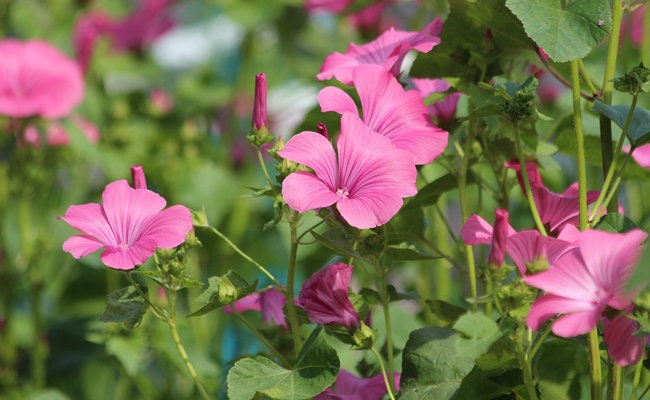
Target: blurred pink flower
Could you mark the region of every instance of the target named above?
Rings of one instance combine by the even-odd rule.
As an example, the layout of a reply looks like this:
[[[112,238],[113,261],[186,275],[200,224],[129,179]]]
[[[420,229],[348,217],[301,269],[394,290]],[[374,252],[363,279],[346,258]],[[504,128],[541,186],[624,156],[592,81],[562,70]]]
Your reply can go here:
[[[341,119],[341,132],[337,141],[338,158],[331,143],[322,134],[307,131],[298,134],[288,140],[284,148],[277,153],[282,157],[307,166],[314,170],[314,174],[302,171],[292,173],[283,180],[282,193],[288,205],[299,212],[326,207],[335,204],[343,219],[351,225],[360,229],[368,229],[387,223],[399,210],[403,203],[403,198],[415,195],[417,191],[415,184],[417,172],[409,154],[396,148],[388,139],[371,131],[357,116],[351,113],[345,113]]]
[[[49,146],[68,146],[70,141],[68,133],[62,124],[58,121],[47,121],[44,136]],[[95,143],[99,142],[100,134],[96,126],[82,117],[74,114],[71,119],[73,124],[85,135],[89,142]],[[30,124],[25,128],[23,137],[24,143],[37,147],[41,146],[41,135],[37,126]]]
[[[604,325],[604,341],[608,347],[608,355],[618,364],[623,367],[638,363],[641,359],[645,350],[645,346],[648,341],[648,336],[638,336],[636,333],[639,328],[638,322],[629,318],[625,315],[619,314],[611,320],[605,318]]]
[[[353,266],[340,262],[329,265],[316,272],[303,283],[298,299],[297,304],[304,309],[311,322],[323,325],[333,325],[346,327],[349,331],[353,331],[361,327],[361,321],[349,298],[349,287]]]
[[[540,273],[524,277],[525,282],[546,292],[533,304],[527,319],[528,327],[537,331],[545,321],[558,314],[562,315],[552,323],[552,331],[558,336],[571,337],[587,333],[596,327],[607,307],[619,310],[625,310],[630,306],[638,290],[627,288],[627,284],[643,249],[641,245],[648,235],[640,230],[633,230],[626,233],[612,233],[594,230],[582,231],[576,247],[559,258],[550,269]]]
[[[107,185],[102,195],[102,204],[93,203],[70,206],[64,217],[58,217],[84,234],[68,238],[63,244],[63,250],[70,253],[77,259],[104,248],[101,259],[106,266],[116,269],[129,270],[143,263],[155,252],[156,248],[173,248],[183,243],[187,234],[192,228],[192,220],[190,212],[186,207],[178,205],[165,209],[166,201],[159,195],[147,189],[132,189],[125,180],[120,180]]]
[[[76,49],[77,59],[85,72],[88,68],[96,42],[101,36],[110,37],[113,50],[120,52],[132,51],[136,53],[140,53],[150,46],[156,39],[175,25],[175,21],[170,14],[170,8],[173,3],[172,0],[137,0],[138,7],[125,17],[119,18],[112,18],[100,10],[94,10],[79,17],[75,26],[73,36],[73,43]]]
[[[648,6],[646,5],[640,7],[631,13],[624,16],[621,27],[621,39],[628,37],[636,47],[640,47],[643,43],[644,33],[644,21]]]
[[[365,65],[355,68],[352,72],[351,77],[360,98],[362,109],[363,121],[371,130],[384,136],[391,140],[397,148],[407,151],[412,157],[414,163],[420,165],[429,163],[442,153],[447,145],[448,133],[432,124],[427,111],[419,94],[415,91],[404,91],[402,87],[392,75],[380,67],[373,65]],[[348,112],[360,114],[354,101],[349,95],[339,88],[331,86],[321,90],[318,97],[322,112],[334,111],[340,114]]]
[[[397,76],[400,72],[402,62],[407,53],[412,50],[426,53],[441,42],[439,36],[443,24],[440,18],[436,18],[420,32],[402,31],[391,28],[381,34],[377,39],[364,45],[358,45],[351,43],[346,53],[342,54],[337,52],[327,56],[321,68],[321,72],[316,76],[320,80],[326,80],[334,77],[341,82],[348,85],[352,84],[353,79],[352,72],[357,66],[370,64],[379,66]]]
[[[67,115],[81,102],[84,91],[83,77],[77,63],[65,55],[47,42],[39,40],[20,41],[12,39],[5,39],[0,41],[0,107],[0,115],[17,118],[38,116],[49,119],[56,119]]]
[[[431,104],[426,107],[430,115],[436,120],[439,125],[446,126],[455,118],[456,114],[458,101],[462,93],[458,92],[454,92],[446,95],[444,99]],[[420,96],[424,99],[434,93],[440,93],[448,91],[451,87],[451,85],[443,79],[419,79],[413,78],[412,81],[416,89],[420,94]]]
[[[549,233],[557,234],[565,224],[578,225],[579,218],[578,183],[573,183],[561,194],[555,193],[548,189],[543,183],[535,162],[527,162],[526,166],[531,187],[532,194],[542,222],[546,226]],[[523,193],[525,194],[525,189],[519,161],[515,160],[507,161],[505,167],[515,170]],[[589,191],[587,194],[587,200],[588,204],[593,203],[598,197],[599,191]]]
[[[343,369],[341,369],[332,388],[328,388],[323,392],[314,398],[314,400],[381,400],[387,392],[382,373],[368,378],[358,377]],[[395,388],[399,391],[400,374],[396,373],[394,375]]]
[[[533,64],[530,64],[527,68],[527,72],[533,75],[538,81],[537,94],[541,102],[546,103],[554,103],[567,88],[551,74],[543,68],[540,68]],[[540,49],[540,51],[544,51]]]
[[[632,153],[632,156],[637,163],[643,168],[650,169],[650,143],[637,147]],[[629,152],[629,147],[624,146],[624,151]]]
[[[149,100],[153,110],[159,114],[163,115],[168,113],[173,110],[174,106],[174,100],[172,96],[165,90],[161,88],[153,88],[150,93]]]
[[[272,320],[275,325],[281,326],[288,329],[288,326],[283,309],[286,301],[284,295],[276,289],[272,288],[260,292],[251,294],[233,303],[232,306],[225,306],[223,310],[227,313],[232,313],[232,307],[238,312],[253,311],[261,312],[262,318],[268,325]]]

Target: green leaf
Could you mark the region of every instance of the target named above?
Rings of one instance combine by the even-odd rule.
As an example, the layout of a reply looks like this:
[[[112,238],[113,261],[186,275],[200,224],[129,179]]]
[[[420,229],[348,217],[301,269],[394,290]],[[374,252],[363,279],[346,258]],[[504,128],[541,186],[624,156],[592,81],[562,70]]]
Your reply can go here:
[[[609,232],[616,233],[621,233],[626,232],[630,230],[638,228],[638,227],[632,220],[625,216],[621,214],[617,213],[607,213],[599,222],[596,227],[597,229]]]
[[[627,136],[633,146],[638,146],[650,142],[650,112],[640,107],[635,107],[633,115],[627,132]],[[624,125],[630,110],[630,105],[624,105],[610,106],[596,100],[594,104],[593,109],[611,120],[623,130]]]
[[[403,365],[400,386],[401,400],[426,400],[435,399],[440,400],[451,399],[457,392],[463,379],[474,368],[474,357],[457,353],[456,343],[461,334],[449,328],[441,327],[428,327],[416,330],[411,333],[403,351]]]
[[[454,324],[463,314],[467,313],[467,310],[461,307],[446,302],[442,300],[426,300],[426,304],[428,305],[431,312],[440,320],[449,324]]]
[[[426,185],[426,186],[419,190],[414,198],[404,206],[404,210],[410,210],[411,208],[432,205],[436,204],[440,196],[445,193],[458,188],[458,181],[456,177],[450,174],[447,174]],[[467,178],[467,184],[475,183],[475,180],[471,174]]]
[[[147,309],[147,304],[145,300],[138,292],[134,286],[129,286],[117,290],[109,294],[108,298],[108,302],[101,317],[101,321],[106,322],[119,322],[124,323],[127,328],[132,329],[138,325],[141,321],[143,316]],[[142,285],[138,285],[142,292],[147,295],[147,287]]]
[[[199,316],[216,309],[232,303],[254,292],[257,286],[257,280],[250,285],[243,277],[231,270],[222,276],[215,276],[208,278],[209,286],[196,300],[204,304],[204,306],[186,316]]]
[[[476,363],[477,367],[484,371],[505,371],[510,369],[519,368],[519,362],[518,356],[514,341],[508,336],[503,336],[490,346],[489,351],[477,358]]]
[[[586,346],[579,342],[562,339],[553,339],[545,342],[541,348],[537,360],[537,369],[539,380],[538,382],[540,390],[544,395],[544,398],[563,400],[579,399],[583,398],[581,390],[581,380],[589,380],[589,370],[588,357]]]
[[[314,238],[321,244],[340,255],[363,259],[363,258],[356,250],[351,247],[355,240],[349,233],[341,229],[332,229],[321,234],[319,234],[313,231],[311,233]]]
[[[386,250],[386,254],[396,260],[424,260],[440,258],[441,257],[428,251],[424,248],[426,245],[424,241],[413,238],[387,245]]]
[[[521,21],[528,36],[538,44],[554,61],[563,62],[583,58],[610,33],[612,24],[609,0],[571,0],[563,10],[561,0],[507,0],[506,5]]]
[[[497,383],[482,371],[475,367],[470,374],[462,381],[458,394],[454,400],[487,400],[498,399],[513,392],[512,388]]]
[[[466,355],[475,359],[486,353],[492,344],[502,336],[496,323],[484,314],[477,312],[472,312],[461,315],[452,328],[460,333],[464,336],[458,338],[455,344],[457,354]]]
[[[288,400],[311,399],[333,383],[339,371],[340,362],[337,353],[327,342],[327,336],[322,327],[317,327],[304,344],[295,366],[291,369],[283,368],[265,357],[257,356],[244,358],[236,362],[227,375],[228,391],[228,398],[232,400],[251,400],[258,392],[278,400]]]

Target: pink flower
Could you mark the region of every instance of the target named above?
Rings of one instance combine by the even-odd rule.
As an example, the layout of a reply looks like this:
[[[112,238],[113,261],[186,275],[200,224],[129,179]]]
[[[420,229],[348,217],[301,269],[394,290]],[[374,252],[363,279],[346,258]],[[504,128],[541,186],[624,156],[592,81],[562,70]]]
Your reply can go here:
[[[68,115],[82,100],[84,89],[83,78],[77,63],[66,56],[56,48],[46,42],[39,40],[31,40],[23,42],[12,39],[5,39],[0,42],[0,106],[0,115],[18,118],[37,116],[50,119],[55,119]]]
[[[101,258],[102,262],[110,268],[128,270],[142,264],[155,252],[156,248],[173,248],[183,243],[187,234],[192,228],[192,220],[190,212],[185,206],[176,205],[164,210],[166,202],[161,196],[147,189],[132,189],[125,180],[120,180],[107,185],[102,195],[102,204],[94,203],[70,206],[61,219],[84,234],[71,237],[63,243],[63,249],[77,259],[104,248]]]
[[[387,392],[382,373],[368,378],[358,377],[343,369],[341,369],[332,388],[328,388],[323,392],[314,398],[314,400],[381,400]],[[399,390],[399,385],[400,375],[395,372],[394,378],[396,389]]]
[[[608,346],[608,355],[618,364],[622,366],[632,365],[638,363],[641,359],[644,353],[646,344],[648,340],[648,336],[638,336],[635,334],[639,328],[639,324],[625,315],[619,314],[611,320],[605,320],[604,341]]]
[[[298,298],[298,305],[304,309],[311,322],[318,324],[343,326],[352,331],[361,327],[361,321],[349,298],[349,285],[353,266],[340,262],[329,265],[315,273],[304,282]]]
[[[436,102],[426,107],[429,113],[440,125],[445,126],[449,125],[456,115],[458,101],[461,95],[460,91],[447,94],[444,99]],[[424,99],[434,93],[440,93],[448,91],[451,87],[451,85],[443,79],[419,79],[413,78],[412,81],[416,89],[420,94],[420,96]]]
[[[87,72],[91,62],[94,48],[100,37],[106,35],[115,30],[116,23],[106,14],[102,11],[93,11],[83,15],[76,22],[73,33],[73,45],[75,49],[77,60],[83,72]]]
[[[255,132],[259,131],[263,128],[268,129],[268,125],[266,112],[267,88],[267,81],[264,73],[256,74],[255,81],[255,93],[253,111],[252,127]]]
[[[389,138],[397,147],[410,153],[415,164],[426,164],[432,161],[443,152],[447,144],[448,133],[432,124],[425,107],[419,94],[415,91],[405,91],[394,77],[380,67],[371,65],[366,65],[352,70],[352,79],[360,98],[364,123],[373,131]],[[327,87],[322,89],[318,96],[322,111],[334,111],[340,114],[347,112],[358,114],[358,109],[352,98],[339,88],[333,87]]]
[[[373,133],[355,114],[345,113],[341,119],[341,132],[337,142],[338,158],[330,142],[321,134],[314,132],[302,132],[288,140],[284,148],[277,153],[284,158],[305,165],[314,170],[314,174],[302,171],[292,173],[283,180],[282,193],[289,206],[300,212],[327,207],[335,204],[343,219],[351,225],[360,229],[372,228],[386,223],[398,212],[403,203],[403,198],[417,194],[415,182],[417,172],[409,154],[396,148],[387,138]]]
[[[647,234],[640,230],[633,230],[626,233],[612,233],[594,230],[582,231],[576,248],[561,256],[550,269],[541,273],[524,277],[525,282],[546,292],[533,304],[527,319],[528,327],[537,331],[545,321],[558,314],[562,315],[552,323],[552,331],[558,336],[571,337],[586,333],[595,328],[607,307],[619,310],[628,309],[638,290],[627,290],[627,284],[642,250],[641,244],[646,238]]]
[[[639,146],[633,150],[632,156],[637,163],[643,168],[650,169],[650,143]],[[624,151],[629,152],[629,147],[624,146]]]
[[[282,326],[288,330],[288,326],[283,309],[286,301],[284,295],[276,289],[271,289],[249,295],[233,303],[232,306],[225,306],[224,311],[228,313],[232,313],[232,307],[238,312],[250,311],[249,310],[261,312],[262,318],[267,324],[273,322],[275,325]]]
[[[153,110],[157,113],[161,115],[165,115],[172,111],[174,107],[174,100],[170,93],[165,90],[161,88],[155,88],[151,90],[149,97],[149,101]]]
[[[352,72],[357,66],[371,64],[380,66],[386,71],[390,71],[395,77],[399,75],[402,62],[408,51],[415,50],[426,53],[441,42],[439,36],[443,24],[440,18],[436,18],[424,28],[421,32],[401,31],[391,28],[384,32],[375,40],[364,45],[358,45],[351,43],[346,53],[342,54],[337,52],[327,56],[321,68],[321,72],[316,76],[320,80],[326,80],[334,77],[341,82],[348,85],[352,84]]]
[[[41,136],[45,136],[46,141],[49,146],[65,146],[69,145],[70,141],[68,133],[63,125],[57,121],[48,121],[46,124],[44,135],[41,134],[38,127],[32,124],[28,125],[25,129],[23,138],[24,142],[36,147],[41,146]],[[73,115],[71,119],[73,124],[85,135],[89,142],[94,143],[98,142],[100,134],[96,126],[85,119],[77,115]]]
[[[541,219],[544,224],[550,232],[557,234],[565,224],[578,225],[579,217],[578,183],[573,183],[561,194],[554,193],[544,186],[540,175],[534,162],[527,162],[526,164],[533,197]],[[525,195],[525,190],[520,166],[518,161],[513,160],[506,163],[506,167],[513,169],[517,172],[517,177],[523,192]],[[587,194],[587,199],[588,205],[598,199],[599,191],[589,191]]]
[[[542,236],[540,232],[535,230],[525,230],[512,235],[508,238],[507,251],[522,276],[539,271],[529,271],[530,266],[541,267],[545,266],[548,267],[554,265],[557,260],[566,253],[575,247],[572,242],[548,236]]]
[[[464,242],[469,245],[486,244],[490,244],[492,247],[487,262],[499,265],[503,264],[509,237],[517,233],[508,222],[508,211],[504,209],[495,209],[495,227],[490,226],[484,219],[475,214],[469,217],[461,230],[461,236]]]
[[[647,9],[647,5],[640,7],[633,12],[624,16],[621,29],[621,39],[626,36],[628,36],[636,47],[641,47],[643,43],[644,33],[644,22]]]

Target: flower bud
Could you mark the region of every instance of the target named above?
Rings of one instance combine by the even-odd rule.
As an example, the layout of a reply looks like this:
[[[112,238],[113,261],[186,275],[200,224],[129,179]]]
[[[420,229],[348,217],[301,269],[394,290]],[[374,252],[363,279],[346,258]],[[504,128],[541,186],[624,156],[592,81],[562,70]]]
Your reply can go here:
[[[135,189],[147,189],[147,187],[145,175],[142,166],[138,165],[135,165],[130,168],[132,176],[133,184]]]
[[[266,109],[267,87],[266,77],[264,73],[256,74],[255,83],[255,90],[252,121],[251,132],[247,137],[248,141],[257,147],[270,142],[273,141],[273,136],[268,131],[268,126]]]

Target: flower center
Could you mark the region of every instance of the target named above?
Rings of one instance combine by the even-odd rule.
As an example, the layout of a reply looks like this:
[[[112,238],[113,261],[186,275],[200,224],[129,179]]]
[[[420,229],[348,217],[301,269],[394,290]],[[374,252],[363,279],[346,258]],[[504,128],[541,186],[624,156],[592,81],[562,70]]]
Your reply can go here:
[[[349,191],[345,189],[339,188],[338,188],[336,192],[336,194],[340,197],[349,198]]]
[[[125,242],[121,243],[120,242],[119,246],[118,246],[121,251],[125,251],[129,250],[130,247],[128,243],[123,243]]]

